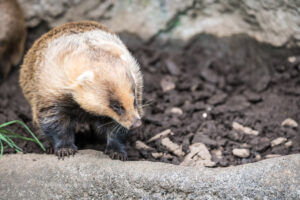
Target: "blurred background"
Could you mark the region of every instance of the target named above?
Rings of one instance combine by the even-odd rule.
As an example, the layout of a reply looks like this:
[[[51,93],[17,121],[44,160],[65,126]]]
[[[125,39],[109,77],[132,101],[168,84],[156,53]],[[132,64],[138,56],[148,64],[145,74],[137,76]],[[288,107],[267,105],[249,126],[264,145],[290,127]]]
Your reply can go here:
[[[213,0],[118,0],[18,0],[24,13],[27,29],[26,52],[37,38],[52,28],[70,21],[81,20],[96,20],[118,33],[140,64],[144,75],[145,87],[145,110],[144,123],[141,128],[132,131],[128,145],[129,160],[142,160],[159,161],[184,165],[197,165],[213,167],[235,165],[258,161],[262,159],[300,152],[300,134],[298,126],[300,116],[300,0],[266,0],[262,1],[248,0],[229,0],[225,1]],[[18,119],[30,124],[31,118],[30,107],[24,98],[18,85],[18,68],[7,79],[0,87],[0,122]],[[78,130],[76,142],[80,149],[89,148],[104,150],[105,142],[95,138],[87,125]],[[23,141],[18,141],[18,145],[26,152],[42,152],[37,145]],[[150,138],[162,132],[163,137]],[[15,132],[26,134],[21,128]],[[7,153],[14,152],[7,149]]]
[[[176,39],[187,40],[199,33],[209,33],[219,36],[229,36],[234,34],[245,33],[261,42],[265,42],[278,46],[287,45],[291,46],[296,45],[300,45],[300,26],[299,21],[300,5],[300,1],[296,0],[279,0],[275,1],[271,0],[258,1],[252,0],[229,0],[225,1],[213,0],[105,0],[18,0],[24,12],[26,23],[29,28],[33,28],[43,24],[51,28],[69,21],[88,19],[98,21],[106,25],[116,32],[127,32],[136,34],[144,40],[147,41],[157,37],[164,39]]]

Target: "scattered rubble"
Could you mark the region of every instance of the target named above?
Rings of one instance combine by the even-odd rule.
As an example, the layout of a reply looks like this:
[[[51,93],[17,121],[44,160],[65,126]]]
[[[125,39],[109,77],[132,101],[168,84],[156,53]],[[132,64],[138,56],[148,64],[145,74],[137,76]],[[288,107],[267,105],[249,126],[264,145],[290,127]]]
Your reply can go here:
[[[183,113],[182,109],[177,107],[172,107],[174,108],[171,108],[170,112],[173,114],[182,115]]]
[[[294,120],[290,118],[285,119],[282,123],[281,126],[287,126],[295,128],[298,127],[298,123]]]
[[[253,135],[257,136],[259,133],[259,132],[248,127],[242,125],[237,122],[234,122],[233,121],[232,126],[234,130],[242,132],[246,134]]]
[[[189,166],[202,166],[211,167],[215,166],[215,162],[212,162],[211,159],[212,157],[206,146],[202,143],[196,143],[190,146],[190,153],[186,155],[183,161],[183,162],[180,163],[180,165]]]
[[[180,146],[177,144],[173,142],[167,137],[165,139],[164,137],[161,141],[162,145],[164,145],[169,151],[173,153],[177,156],[184,156],[185,153],[182,150],[181,146]]]
[[[152,137],[146,142],[148,143],[154,141],[160,138],[165,137],[170,134],[170,135],[174,135],[174,133],[170,130],[172,129],[168,129],[164,131],[160,133],[159,133]]]
[[[161,83],[161,87],[164,93],[165,92],[175,89],[173,88],[175,88],[175,84],[169,76],[166,76],[161,80],[160,85]]]
[[[135,149],[142,150],[147,150],[150,151],[155,149],[147,145],[143,142],[139,140],[137,141],[136,142],[135,147],[137,148]]]
[[[232,150],[233,155],[234,155],[241,158],[245,158],[250,156],[250,151],[247,149],[236,149],[238,148]]]
[[[273,147],[281,144],[286,142],[287,140],[288,139],[283,137],[279,137],[271,141],[271,146]]]

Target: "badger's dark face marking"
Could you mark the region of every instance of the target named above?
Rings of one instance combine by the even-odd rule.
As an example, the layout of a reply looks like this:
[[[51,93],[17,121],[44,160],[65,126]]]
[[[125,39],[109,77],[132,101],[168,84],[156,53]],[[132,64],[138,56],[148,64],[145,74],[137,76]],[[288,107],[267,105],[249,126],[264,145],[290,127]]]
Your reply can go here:
[[[109,105],[111,109],[115,112],[120,116],[124,114],[126,111],[122,104],[117,100],[113,99],[110,99],[110,105]]]

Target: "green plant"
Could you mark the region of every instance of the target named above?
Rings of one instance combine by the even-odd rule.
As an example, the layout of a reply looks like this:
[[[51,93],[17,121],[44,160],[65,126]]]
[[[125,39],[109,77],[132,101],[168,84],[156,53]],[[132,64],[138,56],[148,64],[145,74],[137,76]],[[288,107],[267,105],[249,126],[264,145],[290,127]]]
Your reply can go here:
[[[34,134],[25,123],[19,120],[14,120],[1,124],[0,127],[0,158],[2,157],[5,146],[6,145],[11,148],[12,148],[17,152],[22,152],[23,150],[15,144],[15,142],[11,139],[22,139],[28,141],[34,142],[38,144],[41,148],[44,152],[45,151],[45,147],[43,145],[37,138]],[[7,126],[13,125],[14,124],[19,124],[23,126],[31,135],[34,138],[25,137],[6,129]]]

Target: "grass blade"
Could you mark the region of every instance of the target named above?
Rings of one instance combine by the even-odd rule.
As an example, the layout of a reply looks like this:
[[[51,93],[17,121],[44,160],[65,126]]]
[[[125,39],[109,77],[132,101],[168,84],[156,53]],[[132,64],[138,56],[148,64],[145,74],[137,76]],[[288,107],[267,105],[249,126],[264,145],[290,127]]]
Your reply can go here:
[[[33,142],[37,143],[38,142],[34,139],[19,135],[15,133],[8,130],[3,130],[3,131],[6,135],[6,137],[20,139]]]
[[[3,128],[10,125],[15,124],[19,124],[23,126],[31,135],[39,146],[41,147],[43,151],[46,151],[45,147],[43,145],[34,134],[25,123],[19,120],[12,120],[14,121],[7,122],[0,125],[0,128]]]
[[[10,147],[14,149],[18,152],[22,152],[22,149],[15,144],[11,139],[2,134],[0,134],[0,140],[2,140],[7,143]]]

